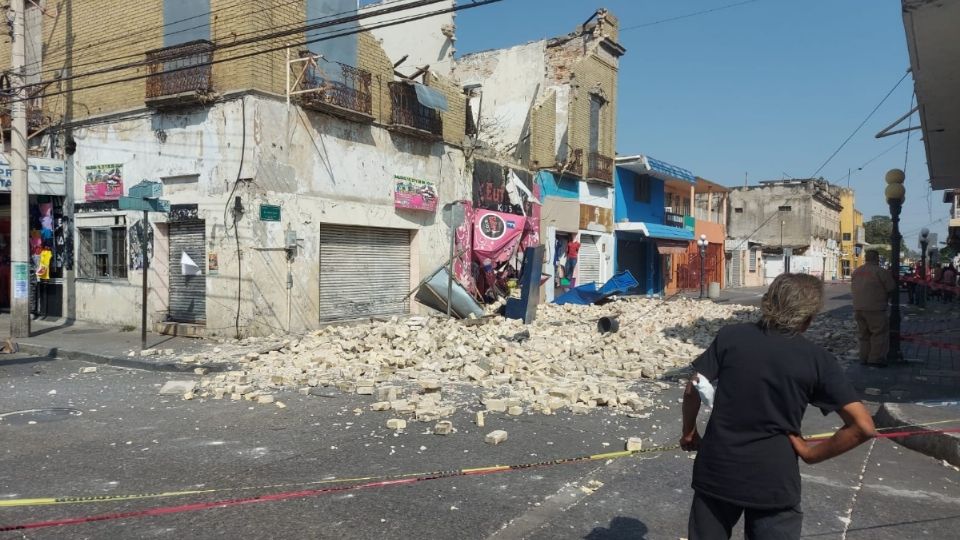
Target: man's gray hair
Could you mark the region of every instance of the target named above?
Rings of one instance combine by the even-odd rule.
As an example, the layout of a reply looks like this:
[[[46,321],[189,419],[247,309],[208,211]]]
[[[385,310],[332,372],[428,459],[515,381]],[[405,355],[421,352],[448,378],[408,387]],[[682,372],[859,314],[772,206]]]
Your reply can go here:
[[[761,323],[765,328],[776,329],[792,334],[796,334],[805,330],[805,326],[821,309],[823,302],[823,283],[819,278],[806,274],[788,274],[780,274],[772,283],[763,297],[761,305],[762,318]]]

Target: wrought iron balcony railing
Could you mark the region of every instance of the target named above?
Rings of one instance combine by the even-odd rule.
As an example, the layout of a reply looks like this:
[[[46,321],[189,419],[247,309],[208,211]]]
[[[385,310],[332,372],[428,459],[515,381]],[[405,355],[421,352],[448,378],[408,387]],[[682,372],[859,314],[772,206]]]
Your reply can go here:
[[[577,149],[570,149],[566,161],[562,167],[563,172],[568,172],[582,177],[583,171],[583,150]]]
[[[611,184],[613,180],[613,175],[614,159],[592,151],[588,156],[588,168],[587,177],[591,179],[600,180]]]
[[[298,100],[302,106],[355,120],[372,121],[372,95],[371,86],[372,76],[368,71],[344,64],[333,62],[329,64],[337,72],[326,77],[325,70],[312,61],[304,70],[298,88]]]
[[[412,135],[434,140],[442,137],[443,129],[441,114],[436,110],[422,105],[418,100],[415,88],[410,84],[403,82],[389,82],[392,110],[392,127],[397,130]]]
[[[211,63],[213,55],[213,43],[205,40],[198,40],[147,52],[146,57],[148,64],[148,77],[146,81],[146,103],[151,104],[167,104],[177,102],[196,102],[213,92]]]

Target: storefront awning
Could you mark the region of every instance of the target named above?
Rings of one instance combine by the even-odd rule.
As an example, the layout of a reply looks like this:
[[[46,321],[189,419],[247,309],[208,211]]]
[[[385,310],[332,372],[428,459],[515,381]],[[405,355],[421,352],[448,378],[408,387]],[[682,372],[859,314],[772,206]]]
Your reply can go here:
[[[657,240],[656,243],[658,253],[664,255],[671,255],[684,254],[688,251],[689,245],[689,241],[667,240]]]
[[[688,242],[694,240],[694,233],[688,229],[647,222],[621,222],[616,224],[616,230],[626,232],[636,232],[650,238],[668,240],[674,240]]]

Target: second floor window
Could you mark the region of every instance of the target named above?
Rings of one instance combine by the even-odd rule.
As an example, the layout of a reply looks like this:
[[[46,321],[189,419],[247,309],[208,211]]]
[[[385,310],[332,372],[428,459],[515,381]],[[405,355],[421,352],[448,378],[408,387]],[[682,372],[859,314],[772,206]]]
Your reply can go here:
[[[635,185],[634,200],[637,202],[650,203],[651,197],[650,178],[644,175],[636,178]]]
[[[602,121],[602,113],[605,101],[601,96],[595,94],[591,94],[590,99],[590,127],[589,153],[600,153],[600,136]]]
[[[842,238],[843,241],[851,241],[852,237],[851,233],[843,233]]]

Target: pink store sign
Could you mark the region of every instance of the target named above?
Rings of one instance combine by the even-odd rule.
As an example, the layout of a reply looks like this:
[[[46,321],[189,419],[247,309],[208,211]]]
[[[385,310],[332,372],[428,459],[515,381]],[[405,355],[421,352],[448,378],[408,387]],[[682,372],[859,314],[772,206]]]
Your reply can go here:
[[[394,176],[395,184],[395,208],[431,212],[435,212],[438,204],[438,198],[435,186],[432,182],[424,180],[401,176]]]
[[[116,200],[123,196],[124,189],[121,164],[110,164],[106,165],[87,166],[84,185],[84,199],[88,202]]]

